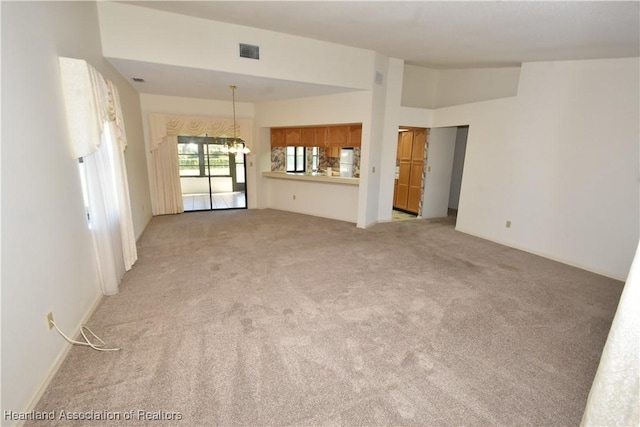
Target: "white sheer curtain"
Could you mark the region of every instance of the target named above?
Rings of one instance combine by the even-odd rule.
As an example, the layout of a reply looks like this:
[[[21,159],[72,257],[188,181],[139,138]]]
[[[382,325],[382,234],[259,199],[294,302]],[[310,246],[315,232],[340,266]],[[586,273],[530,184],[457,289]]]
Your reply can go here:
[[[156,197],[156,214],[176,214],[184,212],[181,185],[180,181],[177,144],[177,136],[165,136],[162,143],[156,149],[151,152],[153,169],[154,169],[156,189],[155,193]]]
[[[640,246],[639,246],[630,270],[602,355],[600,362],[588,399],[581,426],[640,426]]]
[[[105,295],[118,293],[118,286],[125,271],[131,268],[137,257],[124,154],[126,146],[126,137],[117,89],[112,82],[106,80],[92,67],[83,60],[60,57],[61,74],[71,146],[74,157],[83,159],[86,178],[90,223],[102,290]]]
[[[122,245],[122,238],[120,222],[120,213],[115,176],[115,154],[110,142],[111,134],[109,125],[104,128],[103,141],[99,149],[90,155],[83,157],[85,167],[90,221],[102,290],[105,295],[110,295],[118,292],[118,286],[125,271],[125,266]]]
[[[127,144],[124,122],[119,96],[117,88],[112,82],[107,80],[107,85],[112,96],[115,112],[115,120],[108,122],[110,131],[109,136],[114,158],[114,180],[116,185],[118,202],[120,217],[120,226],[123,256],[125,269],[129,271],[137,259],[137,252],[130,197],[129,187],[124,154]]]

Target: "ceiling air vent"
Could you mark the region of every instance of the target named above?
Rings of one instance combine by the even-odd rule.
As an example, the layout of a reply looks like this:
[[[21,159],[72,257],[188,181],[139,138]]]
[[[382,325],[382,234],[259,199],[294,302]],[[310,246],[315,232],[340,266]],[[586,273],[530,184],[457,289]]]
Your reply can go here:
[[[240,43],[239,45],[240,57],[254,59],[259,60],[259,46]]]

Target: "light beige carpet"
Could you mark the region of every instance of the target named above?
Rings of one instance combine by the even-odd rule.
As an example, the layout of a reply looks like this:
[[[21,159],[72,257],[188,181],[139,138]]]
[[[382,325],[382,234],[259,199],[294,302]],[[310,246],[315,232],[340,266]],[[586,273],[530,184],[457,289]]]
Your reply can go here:
[[[363,231],[348,223],[271,210],[203,212],[153,218],[139,242],[139,261],[125,277],[118,295],[104,298],[88,325],[108,342],[124,347],[121,352],[107,354],[74,347],[38,405],[37,411],[106,411],[122,414],[142,410],[166,418],[172,412],[180,413],[182,421],[143,421],[150,425],[418,425],[423,426],[578,425],[623,283],[454,231],[450,222],[417,220],[385,223]],[[136,412],[132,420],[116,422],[58,422],[54,425],[131,425],[139,418]]]

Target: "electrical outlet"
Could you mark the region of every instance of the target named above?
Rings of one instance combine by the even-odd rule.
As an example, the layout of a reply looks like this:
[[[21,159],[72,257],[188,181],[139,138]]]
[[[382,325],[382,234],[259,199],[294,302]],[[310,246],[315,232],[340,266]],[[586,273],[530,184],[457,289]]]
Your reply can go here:
[[[506,221],[506,228],[511,228],[511,221],[507,220],[509,221]]]
[[[293,200],[296,200],[296,196],[295,193],[293,196]]]
[[[372,173],[375,173],[376,169],[374,165],[372,168]]]
[[[53,329],[54,325],[53,324],[54,321],[52,312],[49,312],[46,317],[47,321],[47,325],[50,330]]]

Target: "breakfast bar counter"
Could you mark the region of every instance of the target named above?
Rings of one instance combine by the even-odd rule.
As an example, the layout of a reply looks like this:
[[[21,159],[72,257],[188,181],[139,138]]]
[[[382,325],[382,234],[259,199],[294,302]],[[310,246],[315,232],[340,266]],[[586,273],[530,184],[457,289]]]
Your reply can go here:
[[[318,182],[336,184],[352,185],[357,186],[359,185],[359,178],[332,176],[326,176],[325,174],[309,173],[295,173],[279,171],[269,171],[265,172],[262,172],[262,176],[269,178],[284,179],[312,182]]]
[[[300,173],[299,174],[273,171],[262,172],[262,178],[264,182],[264,192],[266,203],[266,207],[276,209],[356,223],[358,214],[359,184],[359,178],[352,178]]]

